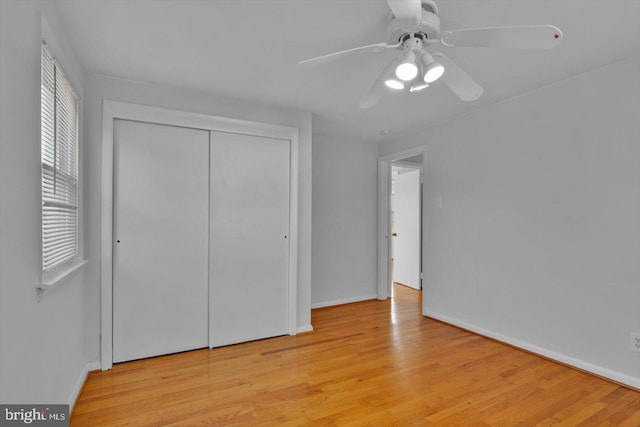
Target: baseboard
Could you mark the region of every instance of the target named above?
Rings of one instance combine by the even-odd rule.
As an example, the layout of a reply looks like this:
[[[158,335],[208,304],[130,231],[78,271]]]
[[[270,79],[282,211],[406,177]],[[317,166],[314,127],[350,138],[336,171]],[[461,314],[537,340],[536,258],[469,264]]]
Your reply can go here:
[[[321,308],[339,305],[351,303],[377,299],[377,293],[369,295],[351,298],[331,301],[323,302],[319,303],[311,304],[311,309]]]
[[[72,413],[77,400],[86,380],[87,376],[90,371],[99,370],[100,368],[100,363],[96,361],[97,362],[91,362],[85,365],[68,399],[68,402],[70,414]]]
[[[524,350],[554,361],[561,363],[629,387],[637,390],[640,389],[640,378],[635,377],[578,359],[533,344],[482,328],[472,324],[438,313],[426,310],[423,315],[469,331]]]
[[[300,334],[300,333],[313,332],[313,330],[314,330],[312,325],[309,325],[305,326],[299,326],[297,329],[297,333]]]

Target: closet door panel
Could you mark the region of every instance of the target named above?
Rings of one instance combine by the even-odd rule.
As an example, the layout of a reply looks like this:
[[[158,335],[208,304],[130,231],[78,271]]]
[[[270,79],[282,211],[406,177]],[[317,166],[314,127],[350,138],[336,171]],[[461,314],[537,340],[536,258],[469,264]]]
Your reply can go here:
[[[115,119],[114,129],[113,320],[113,361],[118,362],[206,347],[208,343],[208,279],[209,131]]]
[[[214,347],[280,335],[288,334],[288,299],[290,148],[290,141],[256,136],[211,131],[210,232],[210,346]]]

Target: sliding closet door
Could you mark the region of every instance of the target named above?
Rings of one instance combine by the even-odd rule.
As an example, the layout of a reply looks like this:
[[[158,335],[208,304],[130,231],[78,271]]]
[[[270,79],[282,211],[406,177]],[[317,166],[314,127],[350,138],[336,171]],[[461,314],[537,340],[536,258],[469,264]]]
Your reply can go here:
[[[208,343],[208,236],[209,184],[209,131],[121,120],[115,120],[114,125],[113,322],[113,361],[118,362],[206,347]]]
[[[211,131],[211,204],[210,279],[211,304],[210,315],[210,345],[214,347],[280,335],[288,333],[289,192],[290,142],[279,139]]]

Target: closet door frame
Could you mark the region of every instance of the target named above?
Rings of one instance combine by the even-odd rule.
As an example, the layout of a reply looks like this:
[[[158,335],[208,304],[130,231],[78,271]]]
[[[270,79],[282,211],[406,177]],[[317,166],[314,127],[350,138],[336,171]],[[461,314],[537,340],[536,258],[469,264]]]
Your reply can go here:
[[[108,100],[103,100],[102,140],[101,254],[101,370],[111,369],[113,362],[113,192],[114,119],[120,119],[214,131],[267,137],[290,141],[290,198],[289,211],[290,217],[289,230],[288,319],[288,335],[297,335],[297,266],[298,244],[298,143],[299,132],[298,128],[236,119]]]

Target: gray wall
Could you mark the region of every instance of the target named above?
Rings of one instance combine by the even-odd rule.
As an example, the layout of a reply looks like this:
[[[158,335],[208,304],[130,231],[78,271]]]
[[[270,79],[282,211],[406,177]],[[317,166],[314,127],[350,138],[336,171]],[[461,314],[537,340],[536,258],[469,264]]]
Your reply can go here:
[[[314,135],[313,156],[313,192],[312,299],[312,306],[317,307],[359,300],[376,298],[376,237],[377,217],[376,212],[377,188],[377,145],[369,143],[349,142],[320,135]]]
[[[41,272],[40,255],[41,168],[40,157],[40,96],[41,38],[40,13],[44,16],[60,44],[55,52],[62,66],[75,84],[75,89],[82,94],[83,69],[67,48],[55,10],[49,1],[0,1],[0,403],[69,403],[78,391],[84,377],[85,361],[83,349],[83,299],[84,271],[78,272],[50,291],[38,301],[36,291]]]
[[[299,147],[299,235],[298,278],[298,327],[310,326],[311,263],[311,114],[248,102],[212,96],[178,88],[117,79],[89,73],[85,77],[85,125],[86,131],[85,152],[85,193],[87,197],[87,213],[86,230],[88,246],[86,251],[89,261],[85,298],[87,313],[85,319],[86,351],[87,361],[99,360],[100,306],[100,254],[101,189],[102,101],[107,99],[233,118],[296,127],[300,128]]]
[[[630,332],[640,332],[640,139],[640,58],[628,59],[476,111],[411,138],[379,147],[381,155],[427,143],[428,161],[425,178],[427,231],[425,296],[427,314],[533,349],[640,388],[640,353],[630,351]],[[442,198],[442,209],[435,209],[435,198]]]

